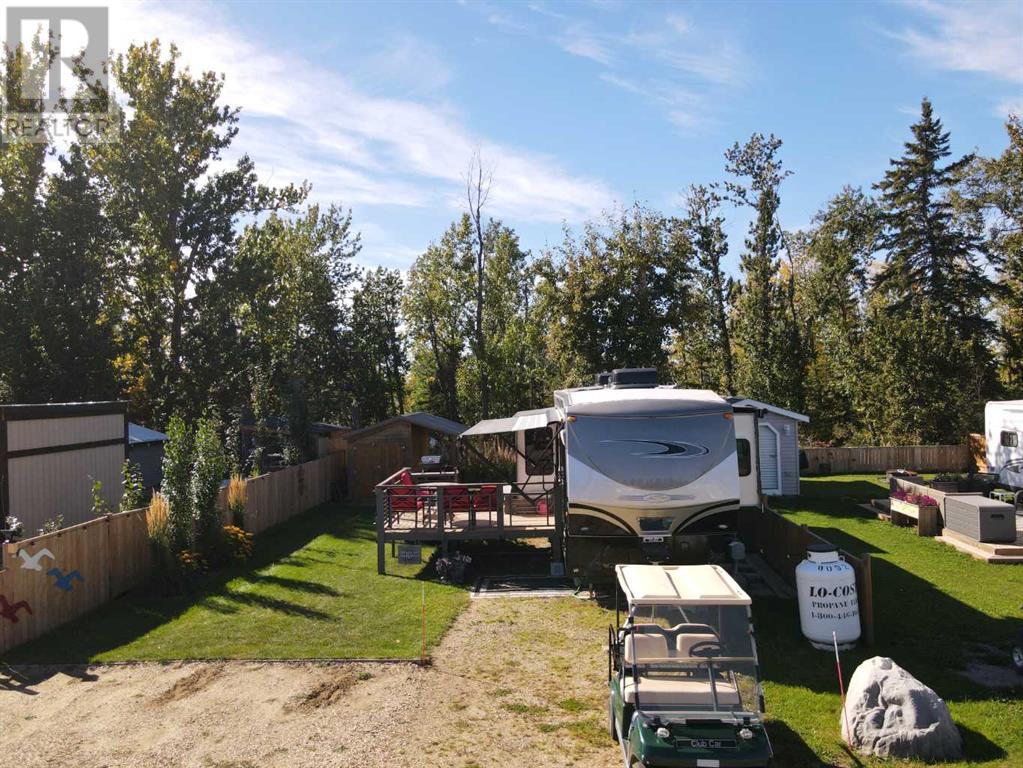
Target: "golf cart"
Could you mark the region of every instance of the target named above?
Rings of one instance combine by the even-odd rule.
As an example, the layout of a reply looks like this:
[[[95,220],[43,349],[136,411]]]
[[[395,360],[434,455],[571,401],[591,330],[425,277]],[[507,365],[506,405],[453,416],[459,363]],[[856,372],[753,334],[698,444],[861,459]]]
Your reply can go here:
[[[731,768],[769,766],[773,751],[763,724],[763,699],[751,621],[750,598],[721,567],[713,565],[672,566],[617,564],[616,627],[609,627],[609,726],[611,738],[620,742],[626,768],[641,766]],[[627,601],[627,617],[623,625],[618,605],[619,592]]]

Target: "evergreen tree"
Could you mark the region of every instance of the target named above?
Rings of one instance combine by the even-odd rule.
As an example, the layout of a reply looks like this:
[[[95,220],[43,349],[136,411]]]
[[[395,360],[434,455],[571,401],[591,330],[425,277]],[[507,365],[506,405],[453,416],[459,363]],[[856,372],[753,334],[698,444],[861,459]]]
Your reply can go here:
[[[994,305],[999,324],[999,378],[1007,396],[1013,398],[1023,397],[1023,124],[1018,116],[1010,116],[1006,124],[1009,145],[1000,156],[992,158],[977,158],[965,171],[963,192],[956,200],[968,215],[972,215],[977,230],[987,229],[987,250],[996,271],[999,290],[994,295]]]
[[[993,326],[986,314],[986,301],[994,286],[979,264],[982,247],[978,233],[954,215],[952,199],[958,177],[973,159],[969,155],[942,167],[939,162],[950,155],[949,138],[926,98],[922,103],[920,120],[911,127],[913,140],[906,143],[903,156],[892,160],[884,179],[880,184],[883,228],[880,244],[886,252],[885,263],[874,283],[872,303],[878,310],[872,314],[870,331],[875,358],[871,365],[889,385],[877,393],[873,406],[892,427],[888,440],[910,436],[922,441],[957,442],[979,425],[983,402],[993,394],[994,368],[989,345]]]
[[[979,238],[955,217],[949,193],[954,187],[958,175],[974,158],[970,154],[942,167],[939,162],[950,155],[949,138],[927,98],[921,103],[921,119],[911,127],[913,140],[905,143],[902,157],[890,160],[890,168],[877,186],[881,193],[884,229],[880,245],[886,252],[886,266],[876,279],[876,287],[885,291],[889,299],[889,313],[901,316],[914,313],[925,298],[935,310],[968,337],[987,336],[991,323],[984,317],[983,302],[991,293],[992,283],[977,264],[982,245]]]

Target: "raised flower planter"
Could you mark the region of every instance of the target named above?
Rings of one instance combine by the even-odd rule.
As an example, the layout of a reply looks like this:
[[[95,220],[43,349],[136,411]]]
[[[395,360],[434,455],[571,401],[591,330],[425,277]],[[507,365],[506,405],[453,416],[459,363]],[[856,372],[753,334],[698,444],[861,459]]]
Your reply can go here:
[[[890,503],[891,523],[895,525],[911,525],[916,526],[919,536],[936,536],[941,533],[942,523],[938,502],[934,498],[927,495],[898,490],[890,492]]]

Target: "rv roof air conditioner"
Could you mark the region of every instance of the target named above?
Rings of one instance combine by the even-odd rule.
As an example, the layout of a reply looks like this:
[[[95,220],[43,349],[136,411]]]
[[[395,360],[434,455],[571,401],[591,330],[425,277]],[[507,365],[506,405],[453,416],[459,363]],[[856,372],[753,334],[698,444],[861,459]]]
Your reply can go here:
[[[657,371],[653,368],[624,368],[622,369],[614,369],[610,375],[610,386],[613,388],[653,388],[657,386]]]

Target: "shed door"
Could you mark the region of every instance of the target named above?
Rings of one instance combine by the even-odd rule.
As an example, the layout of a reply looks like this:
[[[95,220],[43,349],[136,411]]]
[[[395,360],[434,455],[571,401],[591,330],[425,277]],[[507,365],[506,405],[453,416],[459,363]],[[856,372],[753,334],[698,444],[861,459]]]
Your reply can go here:
[[[762,493],[777,495],[781,493],[780,481],[781,477],[779,437],[778,432],[769,424],[761,422],[758,426],[759,458]]]

